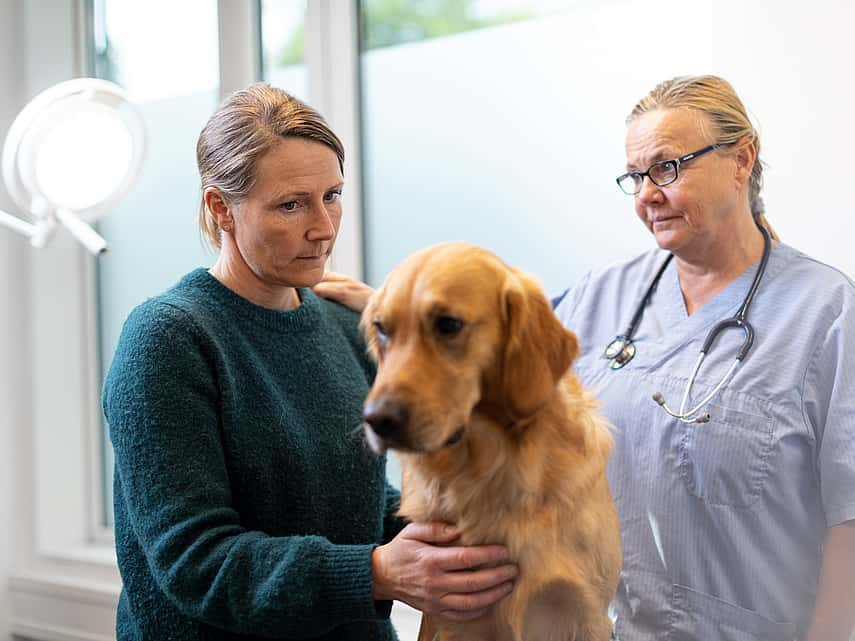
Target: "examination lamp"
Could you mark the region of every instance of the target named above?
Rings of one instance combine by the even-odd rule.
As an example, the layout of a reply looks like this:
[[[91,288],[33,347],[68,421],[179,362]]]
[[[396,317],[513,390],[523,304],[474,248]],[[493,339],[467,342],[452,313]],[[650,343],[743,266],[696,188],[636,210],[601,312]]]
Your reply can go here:
[[[107,242],[89,225],[113,207],[129,189],[139,173],[144,149],[144,132],[142,118],[120,87],[108,81],[90,78],[79,78],[60,83],[42,92],[26,105],[11,125],[3,148],[2,161],[3,180],[12,199],[19,208],[32,216],[33,223],[0,210],[0,224],[29,237],[32,246],[42,248],[51,237],[58,223],[63,224],[92,254],[99,255],[107,250]]]

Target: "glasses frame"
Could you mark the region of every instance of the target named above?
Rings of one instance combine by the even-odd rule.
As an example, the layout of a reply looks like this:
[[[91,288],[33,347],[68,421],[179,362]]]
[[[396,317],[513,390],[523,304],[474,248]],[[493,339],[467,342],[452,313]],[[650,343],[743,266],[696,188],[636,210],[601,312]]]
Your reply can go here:
[[[701,149],[677,158],[657,162],[651,165],[645,172],[631,171],[623,174],[616,178],[616,182],[623,193],[633,196],[639,194],[643,186],[643,180],[645,176],[655,185],[659,187],[663,187],[672,184],[678,180],[679,176],[679,169],[682,164],[724,146],[720,144],[711,144]],[[674,178],[664,182],[658,182],[649,174],[655,167],[664,167],[672,165],[674,170]],[[634,191],[627,191],[621,183],[628,177],[638,177],[637,184],[634,180],[633,185],[637,185]]]

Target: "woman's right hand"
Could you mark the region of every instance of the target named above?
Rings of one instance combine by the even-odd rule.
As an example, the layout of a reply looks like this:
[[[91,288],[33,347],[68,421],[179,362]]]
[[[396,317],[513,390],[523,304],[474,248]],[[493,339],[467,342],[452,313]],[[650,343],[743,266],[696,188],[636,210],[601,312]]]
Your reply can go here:
[[[374,585],[374,598],[378,600],[400,600],[424,612],[452,621],[467,621],[483,615],[489,607],[511,592],[518,572],[517,566],[508,562],[508,552],[505,547],[496,545],[466,546],[448,546],[461,534],[452,526],[442,523],[410,523],[388,544],[374,548],[371,560]]]
[[[333,300],[357,312],[363,311],[368,299],[374,290],[366,284],[336,272],[327,271],[324,275],[323,279],[312,288],[314,292],[320,296]]]

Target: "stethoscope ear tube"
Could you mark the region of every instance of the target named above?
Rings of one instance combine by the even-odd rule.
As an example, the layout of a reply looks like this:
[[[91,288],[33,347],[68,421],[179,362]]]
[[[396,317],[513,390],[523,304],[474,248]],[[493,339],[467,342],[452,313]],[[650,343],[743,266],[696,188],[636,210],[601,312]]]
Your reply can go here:
[[[686,386],[679,412],[675,412],[669,408],[661,392],[656,392],[652,398],[667,413],[685,423],[703,423],[711,421],[709,413],[697,414],[732,377],[736,368],[745,358],[753,345],[754,337],[753,326],[747,321],[747,312],[764,274],[771,251],[771,237],[769,232],[755,217],[755,223],[763,236],[764,244],[763,254],[751,285],[742,304],[734,317],[720,321],[711,329],[704,341],[697,361]],[[709,394],[687,412],[685,409],[702,362],[721,332],[731,328],[741,328],[745,337],[733,363],[725,375]],[[644,310],[673,255],[669,255],[658,270],[637,307],[626,333],[615,338],[605,349],[603,356],[608,359],[610,368],[614,370],[620,369],[634,357],[636,350],[633,339],[634,333],[640,322]]]
[[[701,350],[705,354],[709,352],[715,340],[722,331],[732,327],[737,327],[742,329],[745,334],[745,338],[735,359],[739,361],[744,359],[753,344],[754,336],[754,331],[752,326],[748,321],[737,318],[731,318],[719,322],[711,329],[705,340]]]

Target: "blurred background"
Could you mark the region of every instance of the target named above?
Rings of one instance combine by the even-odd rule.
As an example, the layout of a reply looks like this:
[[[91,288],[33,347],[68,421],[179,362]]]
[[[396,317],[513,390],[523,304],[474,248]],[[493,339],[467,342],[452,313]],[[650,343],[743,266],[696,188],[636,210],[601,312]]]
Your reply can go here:
[[[451,239],[481,244],[539,277],[549,294],[558,294],[590,269],[628,258],[653,244],[613,179],[624,171],[624,120],[636,102],[660,81],[677,75],[714,73],[731,81],[752,115],[761,135],[767,215],[783,241],[851,275],[855,274],[851,149],[855,148],[855,42],[855,4],[845,0],[527,0],[0,0],[0,139],[26,101],[51,84],[84,74],[112,80],[123,86],[144,115],[148,141],[142,176],[129,196],[97,225],[112,250],[97,262],[65,235],[39,253],[9,231],[0,232],[0,439],[0,572],[0,639],[110,639],[118,582],[111,540],[111,454],[98,409],[98,393],[124,319],[134,306],[171,285],[188,270],[214,263],[196,228],[199,193],[194,147],[200,129],[225,94],[260,79],[278,86],[319,108],[342,138],[347,150],[344,223],[333,266],[377,286],[395,264],[420,247]],[[402,639],[410,638],[408,613],[398,615]],[[0,209],[13,209],[0,184]],[[399,473],[393,460],[388,473],[395,483]]]

